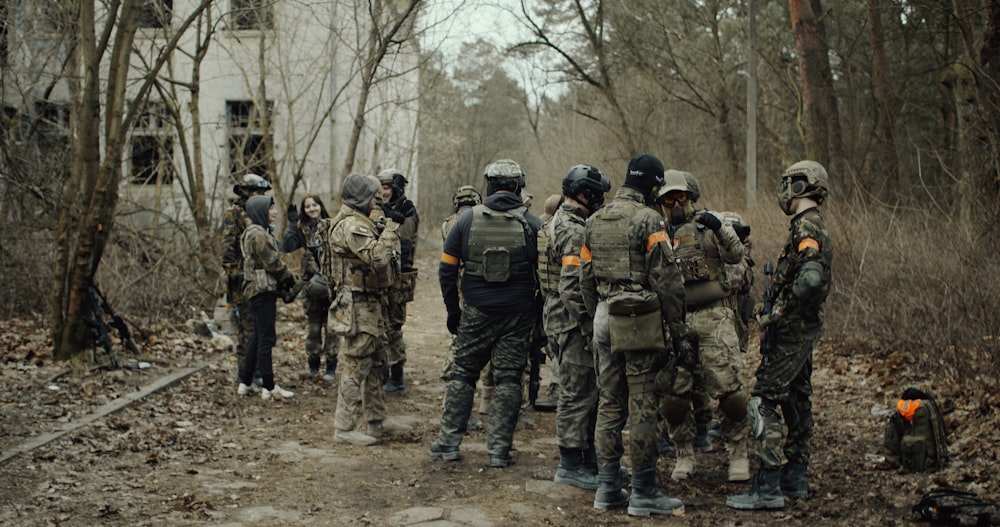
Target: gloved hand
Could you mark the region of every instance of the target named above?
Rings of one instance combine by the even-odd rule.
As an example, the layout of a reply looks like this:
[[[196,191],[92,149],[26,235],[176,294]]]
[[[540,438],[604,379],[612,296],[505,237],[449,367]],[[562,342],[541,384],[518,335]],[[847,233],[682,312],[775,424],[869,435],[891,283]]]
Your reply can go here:
[[[694,220],[698,223],[713,231],[717,231],[722,225],[721,220],[713,214],[705,212],[697,216],[698,217]]]
[[[404,217],[408,217],[412,216],[417,213],[413,202],[408,199],[403,199],[398,207],[399,211]]]
[[[741,242],[745,242],[749,236],[751,232],[751,227],[746,225],[738,224],[734,224],[733,228]]]
[[[382,207],[385,216],[394,222],[401,224],[406,220],[406,216],[399,212],[394,210],[386,205]]]
[[[293,224],[297,222],[300,216],[298,211],[296,205],[292,203],[290,203],[287,208],[286,216],[288,220],[288,222]]]
[[[672,339],[672,345],[674,353],[677,358],[677,364],[683,365],[688,363],[688,361],[694,358],[694,350],[690,343],[686,337],[681,337]]]
[[[449,332],[453,335],[457,335],[460,321],[461,317],[461,311],[453,313],[449,313],[447,317],[447,327]]]

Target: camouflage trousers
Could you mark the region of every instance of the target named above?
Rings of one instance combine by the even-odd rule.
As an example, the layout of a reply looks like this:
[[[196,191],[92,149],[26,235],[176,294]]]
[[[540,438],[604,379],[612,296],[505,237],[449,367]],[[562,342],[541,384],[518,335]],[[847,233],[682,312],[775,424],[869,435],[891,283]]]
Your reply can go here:
[[[533,313],[520,313],[496,316],[486,315],[473,307],[466,305],[461,317],[458,332],[452,347],[453,363],[447,384],[438,440],[439,445],[459,446],[465,435],[472,409],[475,387],[481,371],[488,362],[492,362],[496,385],[491,402],[487,434],[487,449],[490,455],[509,455],[522,400],[522,373],[527,360],[529,341],[534,317]]]
[[[236,332],[235,347],[235,351],[237,359],[237,374],[242,371],[247,347],[254,330],[254,316],[248,300],[237,303],[230,311],[230,320]]]
[[[688,311],[686,318],[689,339],[696,344],[697,353],[692,363],[678,365],[676,376],[663,401],[663,410],[668,423],[671,437],[680,445],[690,444],[696,435],[696,418],[697,398],[706,394],[709,398],[719,400],[722,433],[729,442],[740,442],[747,436],[746,397],[739,377],[742,361],[740,354],[735,315],[730,307],[721,305]],[[703,382],[699,387],[696,381]]]
[[[339,374],[338,397],[334,423],[337,430],[348,431],[356,429],[359,405],[362,407],[363,416],[366,422],[383,421],[387,414],[384,391],[382,384],[382,372],[385,362],[384,342],[377,337],[366,333],[358,333],[345,339],[338,366]]]
[[[330,302],[317,301],[304,297],[303,306],[307,319],[307,333],[305,345],[307,356],[312,364],[314,359],[318,365],[320,359],[324,358],[328,366],[337,364],[337,355],[339,344],[339,336],[327,332],[327,322],[329,314]]]
[[[406,308],[406,304],[401,302],[390,302],[387,307],[388,313],[387,337],[388,341],[388,348],[386,349],[387,359],[387,365],[405,364],[406,358],[406,347],[404,342],[402,329],[407,317]]]
[[[591,346],[586,342],[579,328],[555,335],[561,355],[558,359],[559,363],[559,382],[561,389],[557,407],[556,424],[558,443],[560,447],[576,449],[587,449],[593,446],[598,397],[594,357]]]
[[[654,389],[654,380],[661,365],[663,350],[617,352],[611,349],[611,342],[607,302],[600,301],[595,312],[593,345],[596,352],[597,370],[598,404],[595,435],[595,445],[599,464],[619,463],[624,453],[622,433],[627,421],[629,425],[629,447],[633,471],[637,472],[655,467],[658,455],[659,437],[657,430],[657,420],[659,395]]]
[[[779,468],[782,463],[782,455],[788,462],[808,465],[810,458],[809,444],[813,436],[814,423],[811,402],[812,389],[811,378],[813,366],[813,346],[819,335],[819,327],[796,333],[774,331],[772,352],[763,357],[756,373],[756,384],[752,392],[753,398],[760,398],[759,414],[762,425],[756,436],[761,466],[765,468]],[[777,414],[776,408],[781,409],[781,416]],[[787,426],[787,437],[784,430]]]

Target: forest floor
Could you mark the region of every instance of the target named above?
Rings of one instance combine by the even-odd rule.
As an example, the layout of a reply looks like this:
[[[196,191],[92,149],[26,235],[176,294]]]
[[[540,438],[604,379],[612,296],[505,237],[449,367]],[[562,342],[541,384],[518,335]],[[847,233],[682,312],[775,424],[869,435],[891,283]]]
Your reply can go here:
[[[971,490],[992,501],[1000,499],[1000,397],[995,393],[977,393],[927,372],[909,371],[906,360],[878,361],[836,342],[821,340],[815,351],[813,404],[816,424],[809,475],[810,496],[773,512],[738,512],[723,505],[727,496],[744,492],[750,484],[727,483],[725,447],[717,442],[714,452],[698,455],[695,477],[682,483],[669,479],[674,460],[666,456],[659,461],[660,487],[686,504],[683,517],[630,518],[623,510],[602,513],[592,508],[593,493],[551,482],[558,460],[553,414],[524,410],[532,425],[522,424],[515,435],[515,465],[505,469],[489,468],[483,430],[472,430],[462,445],[463,460],[452,463],[430,458],[427,449],[437,431],[444,390],[440,375],[449,344],[433,260],[425,261],[404,332],[408,347],[405,396],[387,396],[390,415],[412,425],[413,431],[366,448],[332,443],[336,388],[305,376],[304,319],[299,303],[280,307],[275,366],[278,383],[297,392],[293,400],[279,401],[237,396],[233,356],[215,342],[180,327],[143,342],[141,356],[118,355],[123,364],[149,363],[149,367],[94,371],[49,359],[50,345],[41,320],[6,320],[0,332],[0,458],[13,454],[0,463],[0,525],[317,525],[522,526],[628,525],[640,522],[686,526],[849,525],[853,527],[913,524],[910,508],[924,492],[941,485]],[[880,445],[888,411],[908,385],[934,392],[945,411],[953,458],[949,467],[934,474],[911,474],[880,468]],[[195,373],[81,426],[95,410],[189,367]],[[753,350],[744,356],[748,387],[759,356]],[[48,434],[74,429],[37,448],[23,448]]]

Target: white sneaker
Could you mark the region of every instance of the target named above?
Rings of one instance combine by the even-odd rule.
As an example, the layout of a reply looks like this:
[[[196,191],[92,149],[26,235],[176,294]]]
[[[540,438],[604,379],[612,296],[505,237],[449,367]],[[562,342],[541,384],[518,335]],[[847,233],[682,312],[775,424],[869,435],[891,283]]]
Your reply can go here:
[[[255,387],[252,385],[246,385],[241,382],[238,388],[238,395],[243,396],[252,395],[255,391]]]
[[[272,394],[278,396],[284,399],[289,399],[294,396],[294,392],[284,389],[277,385],[275,385],[273,389],[269,390],[263,387],[261,391],[261,396],[262,400],[268,400],[272,398]]]

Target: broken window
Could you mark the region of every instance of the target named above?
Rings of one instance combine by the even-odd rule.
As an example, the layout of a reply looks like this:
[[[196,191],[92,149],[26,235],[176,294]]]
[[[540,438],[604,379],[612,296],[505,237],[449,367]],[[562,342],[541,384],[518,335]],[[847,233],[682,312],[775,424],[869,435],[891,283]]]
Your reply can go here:
[[[273,101],[268,101],[266,105],[266,116],[260,113],[257,105],[250,101],[227,101],[227,119],[229,131],[228,144],[230,167],[230,173],[235,179],[248,172],[252,172],[270,180],[271,176],[268,171],[268,162],[272,149],[272,138],[270,133],[265,134],[265,129],[269,130],[269,126],[265,126],[265,117],[269,123],[273,107]]]
[[[145,28],[165,28],[170,27],[173,7],[173,0],[143,0],[138,16],[138,27]]]
[[[173,182],[175,175],[173,160],[174,140],[174,132],[170,113],[165,103],[158,101],[148,101],[134,123],[130,143],[130,181],[134,184],[148,185],[169,184]]]
[[[231,29],[238,30],[262,30],[273,29],[273,0],[231,0]]]

